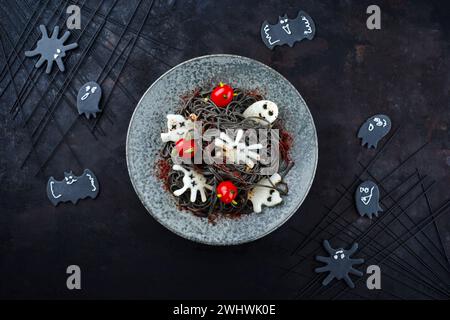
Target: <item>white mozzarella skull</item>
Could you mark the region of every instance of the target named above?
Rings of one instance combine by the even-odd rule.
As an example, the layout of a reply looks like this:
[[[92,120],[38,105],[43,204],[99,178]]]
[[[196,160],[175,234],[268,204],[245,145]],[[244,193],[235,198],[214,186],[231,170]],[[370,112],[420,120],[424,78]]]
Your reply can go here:
[[[176,142],[180,139],[185,137],[188,132],[194,128],[194,124],[190,119],[185,119],[182,115],[174,114],[167,114],[167,121],[168,133],[161,133],[161,138],[164,143],[169,141]]]
[[[262,211],[262,205],[270,207],[274,206],[282,202],[282,199],[278,190],[277,190],[272,187],[282,181],[281,177],[277,172],[269,178],[265,178],[258,182],[256,187],[251,190],[248,195],[248,199],[252,202],[253,210],[254,212],[259,213]]]
[[[174,196],[181,196],[185,191],[190,190],[190,201],[195,202],[197,198],[197,193],[200,192],[201,200],[203,202],[207,201],[206,193],[205,189],[211,190],[214,188],[206,183],[206,178],[202,174],[198,173],[193,170],[186,169],[180,165],[174,165],[172,170],[180,171],[184,173],[183,181],[183,188],[174,191]]]
[[[244,111],[243,116],[246,118],[252,117],[255,120],[265,124],[272,123],[277,119],[278,115],[278,109],[277,105],[273,102],[268,100],[262,100],[256,102],[251,105]]]

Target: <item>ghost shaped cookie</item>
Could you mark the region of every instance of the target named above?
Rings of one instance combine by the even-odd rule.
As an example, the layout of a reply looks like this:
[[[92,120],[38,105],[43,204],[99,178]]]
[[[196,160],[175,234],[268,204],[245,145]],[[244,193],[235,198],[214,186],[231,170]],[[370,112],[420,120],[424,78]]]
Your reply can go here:
[[[188,132],[194,128],[194,123],[189,119],[185,119],[182,115],[174,114],[167,114],[167,123],[168,133],[161,133],[161,138],[163,142],[170,142],[168,141],[176,142],[181,139],[185,137]]]
[[[378,143],[383,137],[387,135],[391,128],[391,121],[389,117],[382,114],[378,114],[373,116],[366,120],[360,128],[358,132],[358,138],[362,139],[361,145],[365,147],[366,143],[368,148],[376,148]]]
[[[265,178],[258,182],[256,187],[250,190],[248,194],[248,199],[252,202],[253,210],[254,212],[259,213],[262,211],[262,206],[264,205],[270,207],[274,206],[282,202],[282,199],[278,190],[277,190],[272,187],[282,181],[281,177],[278,173],[274,173],[270,178]]]
[[[89,119],[92,114],[95,119],[97,113],[101,111],[99,107],[100,100],[102,95],[102,91],[100,85],[93,81],[91,81],[84,84],[79,90],[77,97],[77,107],[79,115],[84,114]]]
[[[278,115],[278,109],[277,105],[273,102],[268,100],[263,100],[255,102],[251,105],[242,113],[245,118],[251,118],[261,123],[266,124],[271,124],[277,119]]]
[[[378,186],[372,181],[368,180],[359,185],[356,191],[355,196],[356,205],[358,212],[361,216],[368,216],[371,220],[373,215],[378,216],[378,212],[384,210],[380,206],[379,202],[380,194]]]

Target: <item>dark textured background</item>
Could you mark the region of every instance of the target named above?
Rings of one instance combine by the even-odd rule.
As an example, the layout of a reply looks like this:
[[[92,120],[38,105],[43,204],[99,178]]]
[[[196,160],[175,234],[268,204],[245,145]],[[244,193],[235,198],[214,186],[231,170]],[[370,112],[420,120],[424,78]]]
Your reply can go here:
[[[426,147],[385,180],[384,186],[389,190],[417,170],[426,178],[425,183],[436,181],[431,190],[408,208],[400,220],[390,220],[388,226],[396,236],[415,230],[414,224],[430,215],[428,204],[434,211],[450,197],[449,72],[450,8],[447,1],[375,1],[382,9],[382,30],[371,31],[366,28],[366,7],[374,1],[228,1],[119,0],[106,19],[107,10],[115,1],[12,1],[1,0],[0,5],[0,37],[4,52],[0,51],[0,256],[0,298],[367,298],[371,299],[448,298],[450,285],[449,265],[446,256],[450,254],[450,216],[444,215],[391,254],[385,250],[391,241],[384,226],[360,243],[361,251],[355,255],[382,267],[382,291],[369,291],[365,286],[365,275],[354,290],[346,290],[342,282],[323,290],[319,283],[298,295],[315,277],[315,253],[324,254],[319,242],[334,235],[333,244],[349,245],[356,236],[336,228],[336,223],[349,220],[364,229],[373,223],[359,217],[352,206],[334,221],[325,219],[329,209],[342,196],[336,189],[341,183],[348,188],[362,170],[357,161],[367,164],[376,153],[360,147],[356,132],[362,122],[375,113],[388,113],[398,131],[370,170],[375,177],[383,177],[426,142]],[[190,242],[173,234],[160,225],[147,213],[134,192],[128,176],[125,158],[125,141],[128,122],[139,98],[162,73],[186,59],[212,53],[230,53],[251,57],[272,67],[292,82],[307,102],[315,121],[319,142],[319,165],[313,186],[301,209],[284,226],[261,240],[234,247],[211,247]],[[51,76],[33,68],[36,60],[25,58],[23,52],[32,48],[39,37],[38,24],[43,23],[51,30],[56,23],[64,30],[66,14],[62,12],[71,2],[81,6],[82,30],[74,33],[66,43],[78,41],[79,47],[65,57],[66,73],[60,73],[54,65]],[[45,187],[49,176],[62,177],[64,170],[80,171],[85,168],[94,170],[102,186],[98,199],[81,201],[78,205],[63,204],[55,209],[46,198]],[[293,18],[301,8],[315,19],[317,30],[316,39],[269,51],[260,40],[259,31],[262,20],[274,21],[284,12]],[[78,89],[84,82],[98,77],[107,60],[103,90],[104,112],[94,127],[94,120],[79,119],[74,106]],[[66,266],[77,263],[82,269],[82,291],[66,290]],[[319,220],[324,230],[307,239],[307,246],[293,254],[293,250],[313,229]],[[383,261],[367,249],[375,242],[391,255]],[[402,208],[418,196],[408,193]],[[152,4],[150,15],[140,31],[140,26]],[[40,119],[49,119],[45,126],[39,126]],[[394,203],[385,197],[384,208]],[[92,47],[82,56],[92,38]],[[125,45],[130,50],[119,56]],[[135,4],[141,5],[133,17]],[[27,159],[33,143],[36,147]],[[351,204],[351,199],[340,203]]]

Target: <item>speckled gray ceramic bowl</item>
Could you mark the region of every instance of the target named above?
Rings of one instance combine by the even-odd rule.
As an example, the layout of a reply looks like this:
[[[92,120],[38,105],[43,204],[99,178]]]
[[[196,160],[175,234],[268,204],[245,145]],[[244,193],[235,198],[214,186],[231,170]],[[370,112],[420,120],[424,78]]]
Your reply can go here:
[[[162,75],[145,93],[136,107],[129,126],[126,147],[128,170],[135,190],[144,205],[152,216],[168,229],[185,238],[203,243],[215,245],[230,245],[244,243],[263,237],[282,225],[297,211],[304,200],[313,182],[318,158],[318,144],[314,122],[306,104],[296,89],[280,74],[264,64],[248,58],[231,55],[210,55],[193,59],[180,64]],[[197,217],[186,212],[181,212],[176,208],[173,195],[163,189],[162,183],[155,175],[155,163],[162,145],[160,133],[166,131],[166,114],[173,113],[180,104],[180,97],[198,87],[212,81],[229,83],[233,86],[251,90],[256,88],[263,92],[266,98],[277,103],[280,110],[280,117],[284,119],[286,127],[294,137],[292,155],[295,165],[285,178],[290,190],[288,195],[284,197],[282,204],[271,208],[265,207],[262,213],[245,216],[239,219],[219,219],[215,225],[208,223],[207,219]]]

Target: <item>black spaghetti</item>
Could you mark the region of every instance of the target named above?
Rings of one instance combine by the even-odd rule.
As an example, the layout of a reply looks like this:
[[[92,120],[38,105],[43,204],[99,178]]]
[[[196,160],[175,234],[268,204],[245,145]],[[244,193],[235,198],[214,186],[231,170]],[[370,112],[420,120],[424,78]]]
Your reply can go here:
[[[252,167],[244,163],[220,163],[182,164],[187,170],[194,170],[204,176],[208,185],[212,186],[212,190],[206,190],[206,201],[202,202],[197,196],[196,202],[191,202],[190,192],[185,192],[178,197],[174,197],[180,209],[188,210],[197,216],[207,217],[212,221],[222,216],[230,218],[238,217],[244,214],[249,214],[254,211],[251,202],[248,198],[250,190],[257,186],[259,181],[268,177],[261,174],[264,165],[257,160]],[[270,150],[272,138],[278,139],[279,143],[278,172],[283,177],[289,170],[293,164],[289,156],[289,151],[292,141],[290,134],[285,130],[282,119],[278,118],[271,123],[254,117],[244,117],[243,113],[250,106],[263,98],[259,93],[234,89],[233,99],[224,107],[219,107],[210,99],[212,90],[198,89],[185,97],[181,106],[175,113],[184,116],[184,118],[202,122],[203,132],[211,129],[215,129],[221,132],[240,129],[245,130],[253,128],[256,132],[260,129],[278,129],[271,130],[266,140],[265,150]],[[184,187],[183,179],[184,173],[173,169],[174,161],[172,157],[176,142],[169,141],[165,143],[160,153],[160,160],[158,161],[159,177],[171,193]],[[218,196],[216,188],[223,181],[230,181],[236,186],[238,193],[233,203],[223,203]],[[283,181],[276,185],[272,184],[271,188],[278,190],[282,195],[287,194],[288,190],[287,186]],[[202,141],[200,147],[205,153],[212,142]]]

